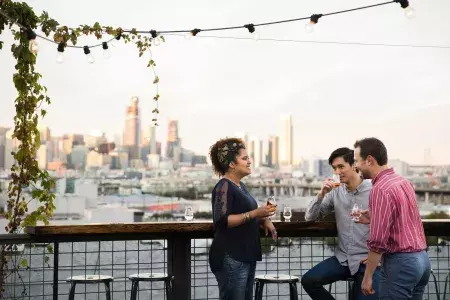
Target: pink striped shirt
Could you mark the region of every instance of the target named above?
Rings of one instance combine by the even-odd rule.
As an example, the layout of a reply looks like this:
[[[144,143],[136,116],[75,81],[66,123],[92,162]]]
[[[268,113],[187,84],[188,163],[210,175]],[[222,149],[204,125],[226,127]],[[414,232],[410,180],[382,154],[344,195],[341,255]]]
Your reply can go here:
[[[392,168],[381,171],[372,181],[373,187],[369,197],[369,208],[371,220],[370,229],[370,236],[367,245],[370,251],[379,253],[416,252],[426,249],[427,246],[422,222],[417,204],[415,192],[411,182],[396,174]]]

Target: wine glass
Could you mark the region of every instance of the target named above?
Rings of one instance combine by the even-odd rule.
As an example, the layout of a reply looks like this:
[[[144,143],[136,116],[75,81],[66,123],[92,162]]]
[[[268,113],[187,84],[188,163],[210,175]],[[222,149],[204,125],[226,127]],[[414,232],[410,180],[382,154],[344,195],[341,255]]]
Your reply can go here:
[[[277,205],[277,203],[274,196],[269,196],[267,199],[267,203],[265,204],[270,205],[271,205],[276,207]]]
[[[340,185],[340,175],[336,174],[333,174],[332,179],[334,188],[335,187],[339,187]]]
[[[184,216],[187,221],[189,221],[193,220],[193,217],[194,219],[193,211],[192,207],[188,206],[188,208],[187,206],[185,210],[185,214]]]
[[[356,203],[354,203],[354,204],[351,211],[352,216],[352,220],[356,222],[358,222],[361,215],[362,206]]]
[[[274,206],[276,210],[277,204],[277,203],[274,196],[269,196],[267,199],[266,205],[269,206]],[[271,218],[269,217],[268,217],[269,219]]]
[[[290,220],[292,216],[292,211],[291,207],[284,207],[283,216],[286,222],[290,222]]]

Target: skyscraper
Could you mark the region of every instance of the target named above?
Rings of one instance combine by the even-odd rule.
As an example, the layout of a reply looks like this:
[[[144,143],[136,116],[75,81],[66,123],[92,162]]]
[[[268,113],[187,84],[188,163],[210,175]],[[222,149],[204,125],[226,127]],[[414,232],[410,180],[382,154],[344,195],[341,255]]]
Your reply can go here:
[[[140,143],[140,128],[139,105],[139,97],[131,97],[131,105],[127,107],[126,114],[126,120],[124,132],[123,137],[123,144],[124,148],[128,150],[130,160],[133,159],[140,159],[140,153],[139,149]]]
[[[286,115],[281,115],[280,120],[280,165],[293,165],[293,154],[294,150],[293,143],[293,132],[292,117],[291,113]]]
[[[145,128],[143,135],[142,144],[149,147],[149,154],[156,154],[157,150],[156,131],[156,127],[152,125]]]
[[[46,126],[39,126],[40,136],[41,143],[42,142],[46,142],[51,141],[51,133],[50,129]]]
[[[178,121],[176,120],[169,120],[168,127],[168,135],[166,151],[166,157],[171,158],[177,161],[180,161],[180,157],[174,157],[181,155],[181,143],[178,133]]]
[[[252,167],[256,168],[260,167],[263,163],[263,141],[258,138],[257,136],[253,136],[250,140],[248,145],[248,149],[247,151],[251,159],[252,163]]]
[[[267,162],[270,167],[275,167],[279,165],[279,137],[277,136],[270,136],[269,138],[268,145],[268,149]]]

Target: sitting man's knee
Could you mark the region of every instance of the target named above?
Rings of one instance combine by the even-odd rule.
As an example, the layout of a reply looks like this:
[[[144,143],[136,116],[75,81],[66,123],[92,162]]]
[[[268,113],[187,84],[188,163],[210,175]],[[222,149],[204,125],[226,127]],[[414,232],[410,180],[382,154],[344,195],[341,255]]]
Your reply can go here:
[[[307,273],[306,273],[302,276],[301,281],[302,286],[305,287],[305,286],[310,287],[319,285],[320,287],[320,283],[318,279],[310,275],[308,271]]]

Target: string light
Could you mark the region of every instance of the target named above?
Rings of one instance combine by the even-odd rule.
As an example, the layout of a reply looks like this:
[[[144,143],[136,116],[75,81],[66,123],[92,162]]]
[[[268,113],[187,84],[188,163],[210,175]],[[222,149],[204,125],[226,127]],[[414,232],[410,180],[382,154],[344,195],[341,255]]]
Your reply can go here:
[[[395,0],[395,2],[398,2],[404,10],[404,14],[406,18],[411,19],[415,18],[416,14],[415,10],[409,6],[409,1],[407,0]]]
[[[84,46],[84,48],[83,46],[84,52],[87,58],[88,63],[93,64],[95,62],[95,58],[92,55],[88,46]]]
[[[155,46],[159,46],[161,43],[161,41],[156,30],[151,30],[150,33],[152,37],[153,45]]]
[[[319,19],[324,15],[321,14],[313,14],[310,18],[310,22],[305,25],[305,29],[307,33],[312,33],[314,30],[315,25],[317,24]]]
[[[37,35],[36,34],[33,30],[29,29],[27,31],[27,37],[29,41],[29,51],[35,55],[37,55],[39,48],[36,39]]]
[[[161,34],[185,34],[185,38],[189,39],[201,32],[221,31],[232,30],[242,28],[242,26],[230,26],[228,27],[208,28],[204,29],[180,30],[159,31],[153,30],[148,31],[132,30],[124,30],[120,29],[112,39],[102,43],[83,47],[75,45],[58,45],[58,54],[57,59],[58,63],[63,62],[63,53],[65,48],[83,48],[89,63],[93,63],[95,59],[90,52],[90,48],[98,47],[102,46],[104,51],[102,55],[106,58],[110,56],[108,45],[116,46],[121,38],[123,32],[135,34],[141,34],[150,33],[152,38],[152,44],[156,46],[160,45],[162,40],[159,36]],[[409,19],[414,18],[416,14],[415,10],[409,6],[409,0],[391,0],[389,1],[343,10],[322,14],[314,14],[309,17],[303,17],[284,20],[280,20],[255,24],[251,23],[243,26],[251,33],[252,39],[257,40],[261,38],[254,28],[261,26],[267,26],[286,23],[296,22],[309,19],[309,23],[305,24],[305,29],[308,33],[312,33],[319,19],[322,17],[345,13],[382,6],[394,3],[399,3],[404,10],[405,16]],[[36,34],[35,32],[18,23],[0,9],[0,14],[12,22],[18,25],[21,29],[26,31],[29,42],[29,51],[36,55],[39,49],[36,39],[38,37],[50,42],[56,43],[54,41],[44,36]]]
[[[107,59],[110,58],[110,51],[108,45],[108,43],[107,42],[103,42],[102,44],[103,52],[103,58]]]
[[[247,29],[251,35],[253,40],[258,41],[260,38],[259,33],[255,31],[255,25],[253,24],[248,24],[244,25],[245,29],[246,27]]]
[[[63,55],[65,48],[65,43],[60,43],[59,45],[58,43],[57,52],[58,52],[57,55],[56,62],[60,64],[64,62],[64,53]]]
[[[185,35],[185,37],[187,40],[191,39],[191,37],[195,36],[200,32],[202,31],[199,29],[194,29],[190,31]]]

